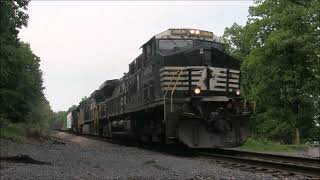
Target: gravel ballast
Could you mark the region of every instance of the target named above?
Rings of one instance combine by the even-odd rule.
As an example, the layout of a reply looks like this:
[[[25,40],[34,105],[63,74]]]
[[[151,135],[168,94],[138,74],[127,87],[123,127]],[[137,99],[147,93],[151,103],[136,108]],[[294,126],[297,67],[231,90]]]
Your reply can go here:
[[[98,179],[247,179],[275,179],[271,175],[262,173],[254,173],[226,167],[209,160],[192,157],[185,157],[168,154],[135,147],[131,147],[99,141],[62,132],[53,132],[52,136],[63,140],[65,144],[51,140],[40,143],[17,143],[7,140],[0,139],[1,151],[0,157],[7,157],[21,155],[26,155],[38,161],[49,163],[47,164],[31,164],[6,161],[2,160],[0,164],[0,171],[1,179]]]

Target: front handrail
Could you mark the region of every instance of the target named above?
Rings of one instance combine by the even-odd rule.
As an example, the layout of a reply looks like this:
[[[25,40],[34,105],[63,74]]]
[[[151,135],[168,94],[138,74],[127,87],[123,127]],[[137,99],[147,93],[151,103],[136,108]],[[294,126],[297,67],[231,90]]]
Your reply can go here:
[[[164,101],[164,121],[165,123],[167,119],[166,116],[166,97],[168,93],[169,89],[170,85],[171,86],[174,76],[178,73],[179,73],[178,76],[178,78],[174,85],[173,91],[175,89],[178,81],[181,75],[181,72],[184,70],[182,69],[181,69],[177,71],[172,73],[172,74],[169,84],[168,83],[166,91],[163,97]],[[171,91],[171,113],[172,111],[172,94],[173,94]]]
[[[172,109],[173,105],[173,94],[177,86],[177,84],[180,78],[181,74],[182,73],[184,69],[183,69],[179,70],[179,72],[178,77],[171,92],[170,103],[170,107],[171,105],[170,109],[171,113],[173,111],[173,107]]]
[[[170,81],[168,85],[165,93],[163,98],[164,100],[164,120],[166,123],[166,97],[170,86],[173,80],[174,75],[180,71],[175,71],[177,72],[172,72],[172,75]]]

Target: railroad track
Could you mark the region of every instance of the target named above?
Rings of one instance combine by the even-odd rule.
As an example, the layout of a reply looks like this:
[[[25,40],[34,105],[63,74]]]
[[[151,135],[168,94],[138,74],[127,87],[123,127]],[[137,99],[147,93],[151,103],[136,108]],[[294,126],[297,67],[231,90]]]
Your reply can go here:
[[[276,177],[281,179],[285,178],[310,179],[320,179],[320,158],[307,158],[291,156],[252,152],[229,149],[208,149],[204,150],[197,150],[196,154],[208,160],[208,157],[216,163],[221,164],[226,168],[239,169],[245,171],[249,171],[259,173],[265,173],[270,174]],[[115,140],[95,135],[77,135],[81,136],[102,141],[128,146],[139,146],[137,141],[129,141]],[[168,149],[164,148],[146,148],[149,149],[172,154],[172,147],[168,152]],[[71,133],[72,132],[64,131],[63,132]],[[192,150],[190,154],[194,153]],[[189,154],[187,151],[186,154]]]
[[[212,158],[218,163],[228,167],[257,172],[268,173],[281,178],[295,177],[299,179],[320,179],[320,158],[307,158],[291,156],[261,153],[242,151],[227,149],[217,149],[215,150],[208,150],[200,151],[199,155]]]

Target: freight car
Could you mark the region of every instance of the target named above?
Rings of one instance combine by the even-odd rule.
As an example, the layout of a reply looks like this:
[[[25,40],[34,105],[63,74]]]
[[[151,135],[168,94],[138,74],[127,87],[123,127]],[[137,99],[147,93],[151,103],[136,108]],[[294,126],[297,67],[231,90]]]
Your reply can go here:
[[[169,29],[154,36],[142,46],[142,53],[133,61],[129,65],[129,72],[119,79],[107,80],[74,110],[72,112],[72,130],[78,133],[98,134],[112,138],[122,137],[139,139],[144,142],[158,142],[168,144],[182,143],[192,148],[217,148],[238,146],[246,140],[250,133],[248,123],[250,112],[243,101],[239,87],[240,73],[239,61],[224,52],[224,45],[219,37],[215,36],[212,32],[195,29]]]

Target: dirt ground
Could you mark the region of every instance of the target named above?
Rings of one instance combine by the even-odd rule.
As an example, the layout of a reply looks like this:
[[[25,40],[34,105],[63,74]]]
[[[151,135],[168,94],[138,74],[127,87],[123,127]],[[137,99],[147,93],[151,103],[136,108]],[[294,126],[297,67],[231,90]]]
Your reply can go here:
[[[0,139],[1,151],[0,174],[1,180],[8,179],[91,179],[200,179],[276,179],[268,174],[247,172],[239,169],[232,169],[209,160],[192,157],[187,157],[168,154],[137,147],[132,147],[105,142],[75,135],[63,132],[53,132],[49,135],[61,140],[50,140],[39,142],[17,143],[7,140]],[[4,159],[4,157],[14,157],[17,159]],[[26,155],[24,156],[16,156],[18,155]],[[33,159],[35,161],[30,163]]]

